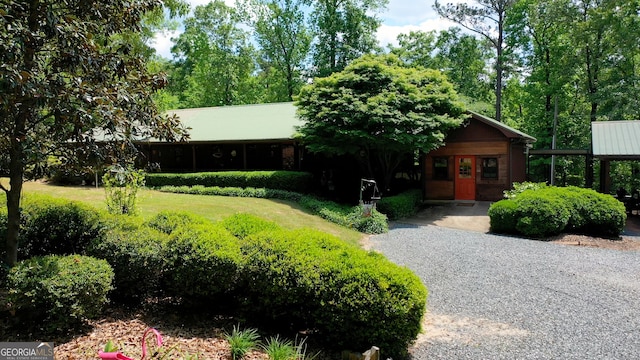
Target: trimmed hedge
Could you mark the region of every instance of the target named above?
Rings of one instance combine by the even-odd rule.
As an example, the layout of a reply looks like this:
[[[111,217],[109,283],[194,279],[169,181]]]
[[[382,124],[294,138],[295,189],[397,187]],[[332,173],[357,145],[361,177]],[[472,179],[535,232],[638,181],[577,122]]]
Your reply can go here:
[[[383,197],[376,205],[378,211],[386,215],[389,220],[396,220],[409,217],[416,214],[422,202],[423,198],[422,190],[418,189],[413,189],[401,193],[397,195],[388,197]]]
[[[405,356],[409,344],[418,336],[425,307],[427,292],[419,278],[407,269],[395,265],[382,256],[373,252],[366,252],[357,247],[346,244],[333,236],[310,230],[291,231],[281,231],[261,232],[248,237],[241,248],[246,258],[245,280],[248,287],[249,315],[280,324],[293,324],[298,328],[315,329],[326,344],[334,349],[357,348],[366,348],[376,343],[389,356]]]
[[[185,211],[161,211],[144,224],[156,230],[169,235],[173,233],[176,229],[187,226],[211,224],[211,222],[204,218]]]
[[[100,211],[83,203],[36,194],[25,194],[22,203],[23,226],[20,234],[19,253],[20,258],[28,258],[32,256],[82,254],[93,239],[104,236],[105,224],[101,221],[102,215]]]
[[[166,271],[165,249],[168,239],[168,235],[160,231],[143,225],[141,221],[132,221],[129,216],[121,217],[119,226],[112,228],[104,238],[97,239],[92,242],[87,251],[89,255],[106,260],[113,269],[115,277],[112,298],[119,302],[137,304],[150,297],[162,294],[163,277]]]
[[[239,213],[232,216],[225,218],[221,223],[223,227],[233,235],[239,239],[243,239],[250,235],[252,235],[264,231],[280,230],[280,226],[273,222],[266,220],[254,215],[245,213]]]
[[[518,213],[516,226],[516,230],[520,233],[530,237],[543,237],[558,234],[564,230],[569,221],[570,213],[567,203],[554,194],[547,191],[541,191],[529,190],[519,194],[516,198],[516,202],[518,206]]]
[[[207,187],[235,187],[246,188],[248,187],[274,189],[305,193],[309,191],[313,182],[313,178],[312,174],[306,172],[284,171],[225,171],[223,172],[191,173],[180,174],[158,173],[151,173],[146,175],[146,184],[150,187],[175,186],[192,186],[199,185]]]
[[[543,237],[560,233],[564,231],[599,236],[607,236],[618,237],[623,230],[626,220],[624,205],[609,195],[599,193],[594,190],[575,187],[562,188],[549,186],[537,187],[512,193],[510,199],[502,200],[491,205],[489,212],[491,223],[491,230],[495,232],[521,234],[532,237]]]
[[[272,198],[290,201],[298,201],[305,196],[299,193],[284,190],[261,188],[257,188],[249,187],[245,188],[235,187],[218,187],[220,186],[207,187],[200,185],[193,186],[163,186],[156,189],[163,192],[187,194],[204,195],[240,197],[266,198],[270,199]]]
[[[79,255],[55,256],[35,257],[21,262],[11,269],[7,277],[8,302],[23,326],[27,324],[39,324],[44,326],[47,332],[56,332],[65,331],[83,324],[85,320],[97,317],[101,312],[103,307],[107,302],[107,295],[110,290],[114,275],[113,271],[106,261]]]
[[[172,295],[182,297],[192,303],[197,303],[202,300],[205,305],[219,296],[230,295],[237,287],[243,261],[241,254],[239,240],[220,225],[194,225],[180,227],[173,232],[167,244],[167,289]]]

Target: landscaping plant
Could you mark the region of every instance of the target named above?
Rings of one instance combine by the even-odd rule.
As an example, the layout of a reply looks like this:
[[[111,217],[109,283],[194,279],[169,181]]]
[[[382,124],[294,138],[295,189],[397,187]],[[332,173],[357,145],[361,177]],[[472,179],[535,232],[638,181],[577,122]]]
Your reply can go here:
[[[106,194],[107,210],[113,214],[121,214],[134,215],[137,211],[136,205],[138,192],[145,184],[144,170],[134,169],[132,165],[124,166],[116,164],[109,167],[102,178]]]
[[[259,335],[256,329],[247,329],[241,330],[239,326],[234,326],[232,332],[224,334],[225,338],[229,343],[233,360],[238,360],[243,358],[249,352],[257,348],[259,339]]]

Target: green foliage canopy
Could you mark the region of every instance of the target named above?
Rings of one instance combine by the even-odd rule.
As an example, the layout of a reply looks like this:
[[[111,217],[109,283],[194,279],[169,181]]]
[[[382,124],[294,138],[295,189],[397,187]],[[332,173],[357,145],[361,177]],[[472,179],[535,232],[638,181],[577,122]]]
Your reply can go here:
[[[305,143],[312,152],[334,155],[350,154],[359,156],[365,163],[372,177],[373,167],[371,163],[374,156],[378,161],[385,186],[389,183],[394,170],[402,160],[418,151],[428,152],[444,144],[445,132],[461,124],[464,110],[453,87],[439,71],[421,68],[406,68],[395,55],[366,55],[352,63],[343,71],[324,78],[316,78],[314,83],[303,88],[295,103],[298,108],[298,116],[307,122],[298,129]]]
[[[64,156],[68,159],[85,158],[99,150],[114,150],[110,154],[124,149],[135,151],[132,140],[138,137],[150,137],[166,140],[182,139],[185,134],[176,118],[169,118],[159,115],[151,97],[152,93],[166,84],[165,76],[149,73],[143,57],[127,40],[127,35],[138,32],[144,14],[157,8],[162,3],[154,0],[123,0],[101,1],[67,0],[13,1],[1,0],[0,11],[0,152],[5,154],[6,162],[0,168],[10,179],[10,187],[0,186],[7,195],[8,220],[7,239],[7,264],[15,265],[20,221],[20,200],[22,185],[27,167],[40,167],[50,155]],[[99,140],[113,140],[98,146]]]

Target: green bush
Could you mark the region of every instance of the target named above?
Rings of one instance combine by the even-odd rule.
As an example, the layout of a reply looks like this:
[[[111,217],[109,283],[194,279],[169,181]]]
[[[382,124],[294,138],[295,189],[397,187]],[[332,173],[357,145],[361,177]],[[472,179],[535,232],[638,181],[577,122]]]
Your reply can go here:
[[[166,257],[165,248],[169,236],[165,233],[142,225],[140,221],[123,221],[121,226],[112,228],[104,238],[94,240],[87,251],[89,255],[106,260],[113,269],[115,277],[112,298],[118,302],[131,303],[139,303],[151,296],[156,296],[162,293],[161,290],[162,282],[166,267]]]
[[[375,209],[371,209],[370,214],[365,216],[363,206],[357,206],[352,208],[352,211],[347,216],[347,220],[350,224],[350,226],[363,233],[370,234],[379,234],[388,232],[388,223],[387,216],[383,214]]]
[[[518,219],[518,205],[515,200],[509,199],[505,199],[491,204],[488,211],[488,215],[490,218],[490,231],[497,233],[517,233],[516,227]]]
[[[594,190],[575,187],[568,187],[562,191],[561,195],[571,204],[571,216],[568,227],[574,232],[600,236],[608,236],[617,237],[624,229],[626,221],[626,213],[624,205],[611,195],[598,193]]]
[[[46,327],[44,331],[53,332],[65,331],[82,324],[86,319],[94,318],[100,314],[103,307],[107,302],[107,295],[110,290],[114,275],[112,270],[106,261],[78,255],[54,256],[36,257],[21,262],[11,269],[7,278],[8,302],[21,323],[40,324]]]
[[[224,172],[197,173],[179,174],[171,174],[159,173],[147,174],[146,179],[147,186],[154,187],[158,187],[170,185],[175,186],[188,186],[201,185],[207,187],[217,186],[222,187],[259,188],[276,189],[304,193],[309,191],[313,182],[313,178],[312,174],[304,172],[284,171],[228,171]]]
[[[517,183],[513,183],[513,189],[504,191],[504,197],[507,199],[512,199],[516,197],[523,192],[527,190],[537,190],[546,188],[549,186],[543,182],[536,183],[532,182],[525,182],[519,183],[515,182]]]
[[[224,219],[221,223],[231,234],[240,239],[243,239],[248,236],[263,231],[271,231],[280,229],[279,225],[273,222],[261,218],[251,214],[243,213],[239,213]]]
[[[170,236],[167,246],[167,259],[168,263],[167,272],[167,290],[178,296],[196,303],[201,300],[209,302],[219,296],[229,295],[236,289],[243,262],[240,250],[239,240],[220,225],[210,224],[206,225],[195,225],[177,228]]]
[[[283,190],[262,188],[254,188],[250,187],[246,188],[232,187],[218,187],[220,186],[207,187],[200,185],[196,185],[192,186],[163,186],[156,189],[163,192],[202,195],[227,196],[245,197],[277,199],[292,201],[298,201],[303,195],[295,192]]]
[[[565,201],[559,198],[552,193],[539,190],[528,190],[516,196],[516,201],[518,205],[518,218],[516,228],[520,233],[530,237],[544,237],[561,233],[567,225],[570,217],[570,212]]]
[[[170,234],[178,228],[188,226],[210,224],[211,222],[204,218],[185,211],[162,211],[146,222],[146,225],[150,227],[166,234]]]
[[[618,236],[623,231],[626,220],[624,205],[608,194],[600,194],[594,190],[575,187],[565,187],[539,186],[532,184],[528,190],[517,192],[508,200],[499,201],[491,206],[489,210],[492,231],[506,233],[520,233],[527,236],[540,237],[556,234],[565,231],[596,236]]]
[[[24,195],[22,203],[22,225],[19,244],[19,259],[26,259],[34,256],[79,254],[83,253],[91,240],[104,236],[105,225],[103,221],[104,213],[83,203],[41,195],[28,193]]]
[[[384,197],[376,203],[377,210],[387,216],[389,220],[396,220],[409,217],[416,214],[422,201],[422,190],[418,189],[412,189],[394,196]]]
[[[278,324],[292,324],[298,328],[316,329],[320,338],[325,340],[327,345],[335,349],[354,348],[366,348],[374,344],[384,349],[388,355],[397,355],[405,353],[408,345],[418,335],[426,301],[426,290],[420,280],[410,270],[395,265],[381,255],[371,252],[366,252],[355,246],[349,245],[332,236],[312,230],[260,232],[246,238],[242,248],[246,260],[245,278],[249,306],[245,309],[249,316],[256,317]]]

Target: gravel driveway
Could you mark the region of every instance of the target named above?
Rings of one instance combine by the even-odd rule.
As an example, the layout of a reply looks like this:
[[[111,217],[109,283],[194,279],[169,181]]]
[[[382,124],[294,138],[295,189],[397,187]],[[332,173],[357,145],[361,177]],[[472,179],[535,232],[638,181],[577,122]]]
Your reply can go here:
[[[385,254],[390,260],[410,268],[422,279],[429,291],[424,331],[411,351],[413,359],[640,359],[640,252],[568,246],[550,243],[433,226],[400,225],[386,234],[370,237],[370,244],[372,248]]]

